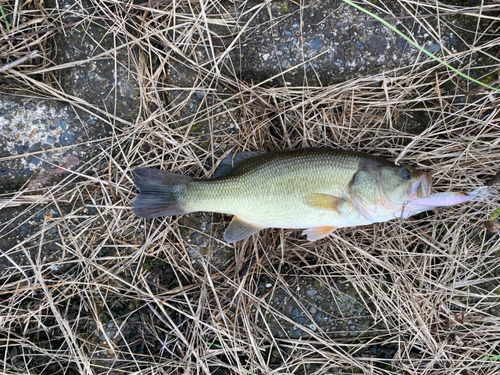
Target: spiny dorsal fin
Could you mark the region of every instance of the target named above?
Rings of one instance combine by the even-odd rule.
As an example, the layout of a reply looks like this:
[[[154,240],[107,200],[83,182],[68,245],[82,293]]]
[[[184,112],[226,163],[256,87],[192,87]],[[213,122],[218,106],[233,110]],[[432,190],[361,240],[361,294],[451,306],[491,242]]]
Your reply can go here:
[[[246,161],[254,157],[268,153],[265,151],[248,151],[244,152],[237,152],[239,153],[232,152],[225,157],[220,163],[214,173],[213,178],[219,178],[228,176]]]
[[[224,238],[227,242],[232,243],[241,240],[250,236],[258,232],[263,229],[263,227],[253,224],[244,221],[235,216],[234,216],[231,222],[228,226],[224,234]]]

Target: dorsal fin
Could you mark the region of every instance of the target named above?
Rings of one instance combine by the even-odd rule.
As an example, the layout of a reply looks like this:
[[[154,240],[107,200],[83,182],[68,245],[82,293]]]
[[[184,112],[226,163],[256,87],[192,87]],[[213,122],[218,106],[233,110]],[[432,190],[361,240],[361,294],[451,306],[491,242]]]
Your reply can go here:
[[[246,151],[237,153],[233,152],[229,153],[220,163],[216,169],[212,178],[219,178],[228,176],[242,164],[249,159],[266,153],[268,152],[264,151]]]

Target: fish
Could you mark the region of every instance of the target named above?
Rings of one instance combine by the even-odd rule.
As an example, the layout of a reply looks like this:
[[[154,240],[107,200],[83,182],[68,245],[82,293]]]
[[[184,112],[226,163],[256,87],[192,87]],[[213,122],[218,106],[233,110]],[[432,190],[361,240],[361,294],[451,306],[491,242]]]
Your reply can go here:
[[[462,192],[444,192],[431,194],[432,183],[430,174],[415,169],[408,165],[398,165],[385,159],[361,152],[328,148],[303,148],[287,151],[265,152],[243,152],[228,155],[220,164],[211,179],[199,179],[186,175],[153,168],[139,167],[134,170],[134,183],[139,192],[132,204],[132,211],[137,216],[143,218],[178,215],[202,211],[234,215],[224,234],[225,241],[232,243],[242,240],[266,228],[303,229],[308,241],[315,241],[326,237],[339,228],[374,224],[399,218],[405,219],[413,215],[439,207],[460,204],[471,201],[475,195]]]

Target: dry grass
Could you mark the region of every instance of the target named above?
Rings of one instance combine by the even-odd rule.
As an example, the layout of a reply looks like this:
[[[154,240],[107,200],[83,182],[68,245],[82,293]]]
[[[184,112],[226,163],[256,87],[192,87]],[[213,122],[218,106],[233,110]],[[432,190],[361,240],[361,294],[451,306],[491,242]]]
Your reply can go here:
[[[201,2],[152,1],[134,5],[102,0],[98,14],[117,25],[110,31],[121,35],[140,52],[136,62],[143,109],[137,123],[123,125],[99,145],[103,151],[57,185],[44,190],[25,192],[39,195],[41,199],[18,214],[26,222],[50,206],[55,212],[31,238],[1,252],[13,265],[1,275],[0,332],[1,373],[288,374],[296,373],[433,374],[492,374],[500,372],[500,303],[498,292],[500,236],[486,234],[481,225],[500,205],[497,187],[489,198],[481,202],[439,210],[407,220],[341,230],[323,242],[309,243],[295,231],[268,230],[234,246],[235,261],[223,270],[210,266],[211,253],[193,263],[191,248],[175,217],[143,222],[131,214],[130,205],[136,193],[131,181],[131,169],[142,164],[209,178],[220,157],[229,150],[270,150],[312,146],[338,147],[364,151],[409,163],[434,174],[435,190],[474,190],[500,170],[500,132],[498,95],[469,86],[448,71],[434,67],[420,69],[423,63],[397,73],[369,76],[326,87],[272,87],[239,81],[210,29],[218,29],[242,37],[248,27],[235,18],[235,7],[210,0]],[[275,338],[261,321],[270,314],[280,314],[258,290],[262,279],[273,281],[273,290],[281,288],[294,299],[294,284],[305,278],[325,284],[325,295],[337,296],[336,283],[339,279],[367,298],[366,310],[385,331],[372,327],[371,334],[355,340],[336,337],[330,332],[308,330],[309,339]],[[1,35],[2,65],[20,58],[37,48],[49,64],[43,49],[51,30],[61,31],[35,2],[16,3],[18,15],[35,15],[33,21]],[[475,53],[491,56],[483,74],[498,75],[499,13],[470,12],[472,20],[491,23],[486,36],[477,31],[476,40],[456,57],[466,65]],[[23,62],[1,73],[12,89],[30,86],[38,94],[69,102],[73,99],[56,88],[33,80],[33,71],[44,77],[58,67],[28,66]],[[60,234],[61,246],[50,255],[43,251],[44,233],[53,227]],[[185,66],[194,71],[194,78],[175,84],[165,80],[172,69]],[[431,117],[430,127],[411,133],[405,131],[405,123]],[[222,245],[213,224],[208,247],[216,250]],[[458,11],[462,8],[440,4],[440,12]],[[178,115],[194,100],[195,108],[185,116]],[[253,256],[258,260],[244,272],[239,271]],[[438,12],[435,1],[425,4],[431,14]],[[402,1],[410,16],[415,3]],[[389,356],[382,356],[374,345],[388,349]],[[30,36],[13,44],[16,33]],[[201,61],[196,51],[205,51],[209,58]],[[24,255],[26,264],[16,264],[17,256]],[[431,28],[423,19],[415,19],[425,28]],[[255,6],[265,9],[266,2]]]

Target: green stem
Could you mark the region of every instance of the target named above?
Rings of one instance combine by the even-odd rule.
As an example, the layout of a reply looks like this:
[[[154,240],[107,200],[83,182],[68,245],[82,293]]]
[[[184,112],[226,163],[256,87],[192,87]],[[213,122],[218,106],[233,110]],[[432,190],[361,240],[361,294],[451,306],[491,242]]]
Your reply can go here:
[[[0,7],[0,13],[5,22],[6,28],[8,33],[9,31],[10,33],[10,26],[8,22],[5,14],[2,7]]]

